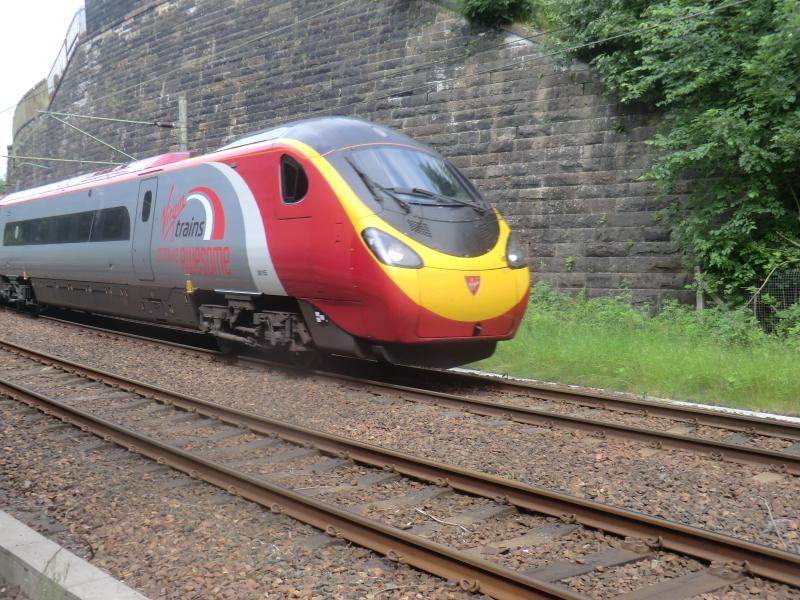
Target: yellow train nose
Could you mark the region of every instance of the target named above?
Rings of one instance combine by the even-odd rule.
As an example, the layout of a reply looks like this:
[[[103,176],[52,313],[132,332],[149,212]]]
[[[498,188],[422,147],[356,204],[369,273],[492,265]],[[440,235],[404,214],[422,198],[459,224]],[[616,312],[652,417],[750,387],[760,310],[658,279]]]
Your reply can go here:
[[[530,277],[528,269],[512,269],[506,267],[497,269],[471,270],[425,268],[418,270],[421,312],[417,330],[419,337],[442,337],[446,335],[469,336],[480,335],[503,336],[509,333],[515,321],[515,310],[526,295]],[[451,326],[443,327],[443,321],[451,322]],[[459,334],[454,333],[453,328],[458,328]]]

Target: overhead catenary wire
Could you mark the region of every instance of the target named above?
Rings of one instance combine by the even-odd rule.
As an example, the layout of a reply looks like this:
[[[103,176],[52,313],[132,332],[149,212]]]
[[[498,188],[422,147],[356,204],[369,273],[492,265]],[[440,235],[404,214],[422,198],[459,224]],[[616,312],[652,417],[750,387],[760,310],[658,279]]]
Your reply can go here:
[[[68,159],[52,157],[38,157],[30,156],[8,155],[0,154],[1,158],[24,160],[36,160],[60,162],[93,164],[112,165],[120,165],[125,163],[106,161],[87,160],[79,159]]]
[[[0,157],[23,162],[16,162],[16,168],[27,165],[43,169],[48,169],[49,167],[31,162],[29,160],[38,160],[58,162],[90,164],[109,165],[119,165],[123,163],[108,161],[101,161],[57,158],[55,157],[35,157],[12,155],[0,155]],[[142,125],[149,125],[166,128],[174,128],[175,124],[150,121],[143,121],[94,116],[52,111],[47,111],[39,110],[38,113],[44,114],[55,117],[59,116],[90,119],[97,120]],[[135,158],[65,121],[57,119],[63,123],[78,130],[88,136],[134,160]]]

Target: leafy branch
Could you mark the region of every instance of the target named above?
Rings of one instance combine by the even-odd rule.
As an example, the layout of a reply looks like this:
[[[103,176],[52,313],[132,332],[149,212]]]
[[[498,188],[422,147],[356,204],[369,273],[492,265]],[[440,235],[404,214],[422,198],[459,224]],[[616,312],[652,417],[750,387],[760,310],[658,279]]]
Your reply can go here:
[[[563,30],[555,45],[596,44],[577,55],[591,64],[622,102],[649,105],[664,115],[661,130],[650,142],[658,154],[646,177],[667,193],[688,182],[690,191],[672,212],[673,226],[690,262],[701,266],[711,286],[733,297],[740,296],[779,265],[800,260],[800,202],[795,191],[800,179],[800,5],[796,0],[751,0],[734,4],[707,0],[628,0],[543,0],[550,29]],[[620,31],[631,31],[631,35],[615,37]]]

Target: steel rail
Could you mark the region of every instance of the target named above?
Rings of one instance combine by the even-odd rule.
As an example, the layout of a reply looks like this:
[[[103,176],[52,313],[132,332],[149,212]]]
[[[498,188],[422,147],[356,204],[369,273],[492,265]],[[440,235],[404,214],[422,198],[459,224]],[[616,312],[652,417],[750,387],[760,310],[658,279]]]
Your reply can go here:
[[[781,472],[796,476],[800,475],[800,455],[698,437],[586,418],[546,410],[522,407],[377,380],[373,380],[325,370],[304,371],[321,377],[398,392],[410,400],[441,405],[485,416],[495,416],[530,425],[550,428],[557,426],[562,428],[650,444],[658,448],[672,448],[706,455],[713,458],[775,469]],[[80,327],[100,331],[107,331],[115,334],[214,356],[225,357],[222,353],[124,332],[118,332],[80,323]],[[298,368],[281,363],[252,357],[238,356],[234,360],[246,363],[301,372]],[[450,376],[453,372],[422,369],[414,367],[400,367],[405,369]],[[791,423],[787,428],[773,420],[760,419],[764,426],[792,430]],[[786,437],[800,436],[800,426],[796,426],[797,431]],[[584,398],[580,393],[574,392],[575,398]],[[568,394],[572,392],[557,391],[553,394]],[[736,415],[723,415],[726,419],[740,416]],[[60,319],[50,318],[58,322],[71,323]],[[657,405],[661,410],[665,410],[665,406]],[[537,392],[537,397],[545,396]],[[746,430],[740,426],[736,430]],[[478,377],[482,381],[487,378]]]
[[[655,546],[709,561],[745,563],[751,574],[800,587],[800,555],[784,551],[694,527],[580,498],[469,469],[425,459],[242,411],[225,407],[203,400],[119,376],[0,340],[10,351],[65,369],[146,397],[262,434],[278,437],[289,442],[314,447],[323,452],[348,458],[359,463],[388,469],[407,476],[451,487],[456,490],[510,504],[526,510],[560,518],[614,534],[648,540]]]
[[[287,489],[231,469],[223,465],[150,438],[13,383],[0,380],[0,392],[59,419],[156,461],[224,489],[231,494],[251,500],[277,513],[284,514],[318,528],[335,537],[341,537],[378,552],[393,560],[409,564],[440,577],[458,580],[464,590],[483,593],[499,599],[589,600],[584,596],[562,586],[527,577],[511,569],[476,558],[442,545]]]
[[[492,376],[394,364],[393,369],[418,382],[423,377],[433,377],[441,381],[448,380],[456,384],[472,384],[487,385],[517,393],[523,392],[537,399],[554,402],[560,402],[648,417],[659,417],[688,423],[695,426],[707,426],[756,435],[800,441],[800,424],[771,418],[737,414],[714,409],[691,406],[683,406],[666,402],[627,397],[617,394],[595,390],[577,389],[561,384],[548,384],[523,381],[514,381]],[[79,327],[152,342],[213,355],[226,356],[220,352],[136,334],[99,327],[46,315],[41,315],[46,319]],[[239,355],[236,359],[245,362],[290,369],[291,365]],[[332,377],[348,377],[336,371],[317,370],[315,374]],[[390,382],[372,382],[378,384],[385,384]],[[428,390],[419,386],[418,391]],[[192,331],[179,329],[188,333]]]
[[[502,390],[525,394],[537,399],[555,402],[564,402],[588,407],[669,419],[687,422],[693,425],[707,426],[758,435],[783,438],[800,441],[800,424],[763,417],[743,415],[707,408],[671,404],[666,402],[627,397],[617,394],[593,390],[577,389],[561,384],[550,384],[510,380],[492,376],[398,365],[397,369],[414,381],[424,377],[432,377],[439,381],[448,380],[455,384],[486,385]]]
[[[40,314],[37,318],[99,333],[107,333],[116,336],[139,340],[154,344],[221,358],[230,356],[220,351],[147,336],[123,331],[116,330],[62,318],[50,315]],[[183,333],[189,335],[195,334],[201,336],[202,334],[198,331],[172,327],[165,327],[164,325],[145,323],[146,325],[176,333]],[[141,325],[140,322],[103,315],[104,318],[117,320],[125,323]]]
[[[319,371],[315,373],[342,380],[398,392],[412,400],[436,404],[486,416],[498,416],[520,423],[551,428],[555,426],[600,435],[654,444],[658,447],[679,449],[707,455],[717,459],[726,459],[736,462],[769,467],[794,475],[800,475],[800,457],[787,453],[656,430],[574,416],[542,410],[499,403],[407,386]]]

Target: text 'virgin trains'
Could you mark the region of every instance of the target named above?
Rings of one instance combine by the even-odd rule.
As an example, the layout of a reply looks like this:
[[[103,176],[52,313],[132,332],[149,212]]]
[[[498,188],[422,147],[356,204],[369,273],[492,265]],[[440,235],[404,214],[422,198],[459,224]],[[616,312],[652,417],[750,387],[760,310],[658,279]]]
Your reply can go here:
[[[416,364],[456,365],[491,355],[497,341],[513,337],[525,310],[531,279],[517,241],[507,224],[457,169],[432,150],[391,129],[358,120],[342,118],[321,118],[296,122],[250,135],[207,155],[192,157],[187,153],[171,153],[5,196],[0,201],[0,299],[18,305],[51,305],[199,329],[224,340],[297,352],[315,348],[327,353]]]

